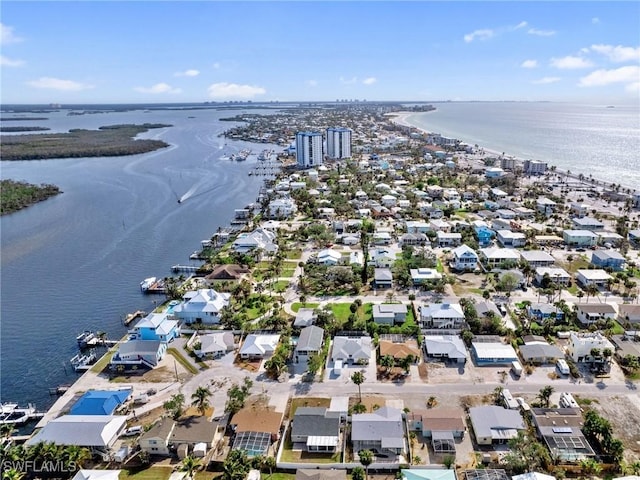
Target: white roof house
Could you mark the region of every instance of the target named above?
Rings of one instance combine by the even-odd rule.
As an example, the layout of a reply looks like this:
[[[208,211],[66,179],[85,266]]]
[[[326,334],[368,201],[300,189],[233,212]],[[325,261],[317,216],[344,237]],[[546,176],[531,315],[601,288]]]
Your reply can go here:
[[[242,358],[257,357],[261,358],[273,354],[278,344],[280,338],[280,334],[248,334],[239,352]]]
[[[198,355],[210,355],[217,356],[222,355],[234,349],[235,346],[233,333],[229,331],[219,332],[203,335],[200,335],[199,339],[201,346],[199,351],[195,351]]]
[[[612,353],[615,352],[615,347],[601,332],[581,333],[575,332],[571,332],[569,338],[569,342],[567,346],[567,352],[575,362],[587,361],[591,359],[591,350],[595,348],[601,351],[605,349],[610,349]]]
[[[71,480],[118,480],[121,470],[100,470],[86,469],[78,470],[76,474]]]
[[[257,228],[251,233],[240,233],[232,245],[233,250],[237,253],[246,253],[255,250],[262,250],[266,252],[273,253],[277,251],[276,239],[276,235],[274,232],[261,228]]]
[[[342,256],[340,252],[330,249],[325,249],[318,252],[317,258],[319,263],[325,265],[337,265],[341,260]]]
[[[417,269],[410,269],[410,274],[414,285],[417,285],[432,281],[437,281],[442,279],[442,275],[435,269],[429,268],[419,268]]]
[[[479,258],[477,253],[471,248],[464,244],[452,250],[452,256],[450,264],[451,267],[457,270],[476,270]]]
[[[406,444],[404,430],[404,422],[402,416],[402,412],[398,409],[384,406],[372,413],[352,414],[352,429],[351,436],[355,451],[372,447],[384,450],[389,450],[399,453],[404,452]]]
[[[459,303],[444,303],[440,304],[422,305],[420,308],[420,323],[423,328],[459,329],[464,325],[465,319],[463,309]]]
[[[506,441],[517,436],[518,432],[526,429],[523,419],[518,410],[511,410],[498,406],[481,406],[477,407],[470,407],[469,412],[470,418],[478,445],[489,445],[493,443],[506,443]]]
[[[213,289],[200,289],[196,291],[190,291],[185,294],[181,303],[176,306],[173,311],[174,315],[188,323],[198,322],[212,324],[219,323],[220,313],[223,308],[229,305],[230,294],[226,292],[218,292]]]
[[[608,280],[613,279],[605,270],[599,269],[595,269],[591,270],[587,269],[581,269],[576,271],[576,281],[582,285],[587,286],[593,284],[597,286],[603,286],[607,284]]]
[[[52,420],[30,439],[26,443],[27,447],[42,442],[50,442],[60,445],[76,445],[82,447],[102,449],[108,449],[113,446],[115,442],[126,426],[127,417],[119,415],[65,415]]]
[[[484,248],[480,249],[480,254],[481,258],[485,261],[487,265],[491,266],[495,266],[501,263],[506,262],[518,262],[520,258],[519,252],[515,250],[507,248],[491,248]]]
[[[291,198],[288,197],[284,198],[279,198],[271,201],[268,206],[268,214],[270,218],[285,218],[289,217],[297,212],[297,207],[295,201]]]
[[[371,358],[371,355],[373,351],[372,341],[370,337],[354,337],[334,336],[331,358],[333,362],[340,361],[344,363],[368,363]]]
[[[423,341],[424,348],[428,356],[438,358],[443,358],[456,361],[460,363],[464,363],[467,355],[464,343],[459,336],[451,335],[425,335]]]
[[[472,348],[478,365],[497,365],[495,364],[505,365],[509,364],[513,361],[517,361],[518,357],[517,353],[511,345],[502,343],[498,337],[495,341],[481,341],[481,337],[476,337],[476,340],[472,341]]]

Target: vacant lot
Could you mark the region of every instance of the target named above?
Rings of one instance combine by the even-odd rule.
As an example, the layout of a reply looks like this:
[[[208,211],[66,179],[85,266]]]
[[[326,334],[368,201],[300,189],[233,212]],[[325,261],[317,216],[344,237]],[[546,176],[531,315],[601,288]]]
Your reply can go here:
[[[606,399],[602,399],[598,402],[592,402],[590,408],[594,409],[603,417],[609,420],[612,426],[615,437],[623,441],[625,448],[626,459],[629,461],[635,461],[640,460],[640,402],[638,402],[638,394],[633,394],[629,395],[622,395],[610,397]]]

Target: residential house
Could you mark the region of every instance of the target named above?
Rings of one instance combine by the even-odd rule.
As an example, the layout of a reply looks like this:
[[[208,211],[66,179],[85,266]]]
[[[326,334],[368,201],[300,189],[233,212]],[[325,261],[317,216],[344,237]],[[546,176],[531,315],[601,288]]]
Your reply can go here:
[[[421,356],[420,349],[415,339],[402,336],[399,339],[397,335],[381,335],[378,346],[380,358],[388,355],[394,358],[395,361],[398,362],[410,356],[412,357],[415,363],[419,361]]]
[[[462,237],[461,233],[452,232],[436,231],[436,240],[437,246],[442,248],[449,247],[455,247],[460,245],[462,241]]]
[[[198,340],[200,344],[200,348],[194,351],[199,357],[218,358],[234,350],[235,344],[233,332],[227,331],[222,331],[209,334],[200,335]]]
[[[601,352],[605,349],[609,349],[613,353],[615,349],[614,345],[600,332],[580,333],[571,331],[569,338],[569,341],[567,347],[567,352],[574,362],[590,362],[594,360],[591,353],[594,348]]]
[[[184,294],[182,302],[174,307],[173,314],[187,324],[197,323],[210,324],[219,324],[222,309],[229,305],[230,298],[230,294],[226,292],[218,292],[213,289],[200,289],[196,291],[190,291]]]
[[[613,278],[605,271],[601,269],[588,270],[586,269],[579,269],[576,273],[576,281],[584,287],[591,285],[595,285],[599,288],[605,288],[607,285],[609,280]]]
[[[586,230],[594,232],[604,230],[604,224],[598,220],[588,217],[579,217],[571,219],[574,226],[575,230]]]
[[[342,257],[341,253],[332,249],[325,249],[320,251],[317,255],[317,259],[318,263],[323,265],[334,266],[340,264]]]
[[[302,360],[308,360],[312,355],[317,354],[322,350],[322,347],[324,335],[324,330],[319,327],[311,325],[302,329],[294,350],[296,362]]]
[[[167,343],[157,340],[130,340],[123,343],[119,344],[116,352],[110,360],[110,368],[113,370],[135,370],[156,367],[163,357],[167,349]]]
[[[598,237],[598,245],[606,245],[607,247],[610,245],[613,247],[619,247],[624,239],[624,237],[615,232],[601,231],[597,232]]]
[[[623,271],[626,260],[617,250],[598,250],[593,252],[591,259],[591,264],[601,269],[610,268],[615,271]]]
[[[400,469],[401,480],[457,480],[457,478],[454,470],[450,470],[442,467],[440,468],[427,468],[429,469],[420,468]],[[434,450],[438,453],[446,453],[450,450]]]
[[[463,310],[459,303],[443,303],[441,304],[425,304],[419,307],[420,313],[420,319],[419,321],[421,328],[450,329],[461,329],[465,324],[465,318]]]
[[[156,340],[167,343],[180,336],[180,330],[178,321],[168,318],[167,312],[162,313],[152,313],[141,319],[133,328],[129,330],[129,339],[136,340]]]
[[[588,215],[589,210],[593,208],[587,204],[572,202],[570,206],[569,214],[574,216],[576,218],[583,218]]]
[[[464,420],[465,414],[461,408],[454,407],[452,408],[437,408],[421,410],[414,410],[407,414],[407,422],[409,430],[419,432],[426,439],[431,440],[432,446],[437,453],[455,453],[455,442],[463,439],[466,429]]]
[[[276,253],[278,248],[276,242],[276,233],[261,227],[260,227],[249,233],[246,232],[240,233],[233,243],[231,248],[234,252],[242,254],[252,252],[263,252],[267,254],[272,254]]]
[[[618,319],[623,325],[632,324],[634,327],[640,324],[640,304],[618,304]]]
[[[419,233],[426,234],[432,230],[430,224],[424,221],[406,221],[405,223],[406,233],[412,234]]]
[[[416,269],[410,269],[410,273],[412,280],[413,286],[420,286],[425,285],[432,284],[442,279],[442,275],[435,269],[429,268],[420,268]]]
[[[291,440],[293,444],[293,449],[311,452],[335,452],[338,448],[340,444],[340,418],[336,416],[327,415],[327,408],[323,407],[298,407],[295,412],[291,427]]]
[[[513,220],[517,218],[517,215],[513,210],[501,208],[495,211],[495,212],[498,217],[507,220]]]
[[[508,248],[493,248],[484,248],[480,249],[480,257],[484,265],[489,269],[495,268],[504,264],[517,264],[520,258],[519,252]]]
[[[371,337],[365,336],[356,337],[334,336],[331,358],[333,363],[340,362],[344,365],[368,364],[371,359],[373,348]]]
[[[523,247],[526,243],[526,234],[519,232],[513,232],[509,230],[497,230],[497,239],[500,244],[501,245],[506,248],[512,248]]]
[[[329,470],[311,469],[307,469],[297,468],[294,480],[347,480],[347,475],[346,470],[339,470],[333,469]]]
[[[545,303],[532,303],[526,307],[527,314],[538,323],[542,323],[546,320],[553,319],[554,321],[563,322],[565,316],[564,311],[553,304]]]
[[[370,250],[369,254],[369,258],[368,265],[372,265],[378,268],[389,268],[393,266],[396,260],[396,257],[390,250],[382,248],[375,248]]]
[[[571,275],[567,271],[562,268],[554,267],[538,267],[535,271],[535,282],[539,285],[541,285],[545,277],[549,278],[549,280],[556,284],[561,285],[565,287],[569,286],[571,279]]]
[[[232,416],[230,424],[235,433],[235,437],[230,449],[244,451],[248,457],[266,456],[273,442],[275,442],[279,436],[283,417],[283,413],[262,408],[250,407],[245,407]]]
[[[444,220],[440,219],[431,219],[430,221],[430,225],[432,229],[432,230],[436,231],[449,232],[451,229],[451,224],[448,222]]]
[[[519,359],[517,354],[513,347],[509,344],[503,343],[499,336],[479,335],[472,340],[472,350],[478,366],[495,365],[509,365],[514,361],[518,361]]]
[[[458,363],[465,364],[467,356],[466,349],[463,341],[459,336],[451,335],[425,335],[423,338],[423,345],[426,357],[449,360]]]
[[[542,250],[527,250],[519,252],[523,261],[527,263],[530,267],[534,268],[545,267],[551,267],[555,262],[555,258],[548,253]]]
[[[581,410],[577,408],[533,408],[531,411],[533,423],[537,431],[537,435],[543,439],[553,458],[563,462],[579,462],[585,459],[595,457],[595,452],[582,432],[584,421]]]
[[[469,416],[476,440],[479,445],[505,444],[511,439],[516,437],[519,431],[525,431],[526,427],[519,410],[513,410],[498,406],[480,406],[469,408]]]
[[[380,324],[392,325],[404,323],[406,321],[407,311],[407,305],[400,303],[384,303],[382,304],[374,304],[372,309],[373,311],[373,319],[375,323]]]
[[[292,198],[286,197],[278,198],[271,201],[268,206],[267,214],[269,218],[276,219],[284,219],[292,217],[297,211],[297,206],[295,202]]]
[[[532,335],[528,335],[523,338],[524,345],[519,346],[520,354],[524,362],[536,364],[548,364],[555,363],[555,361],[564,357],[564,353],[557,346],[549,344],[544,337]]]
[[[76,473],[70,480],[119,480],[122,470],[119,469],[115,470],[111,469],[107,470],[97,469],[79,469]]]
[[[61,446],[75,446],[87,448],[95,455],[99,455],[104,459],[109,459],[108,455],[113,452],[116,441],[126,428],[127,417],[119,415],[64,415],[51,420],[41,429],[25,442],[25,446],[30,447],[42,442],[52,443]]]
[[[390,232],[384,231],[375,231],[372,236],[372,243],[375,245],[389,245],[393,242],[393,238]]]
[[[630,357],[636,357],[640,362],[640,331],[626,331],[621,335],[612,335],[611,340],[615,347],[615,355],[618,360],[623,362]]]
[[[423,233],[406,233],[401,235],[399,239],[399,244],[402,248],[402,246],[407,246],[426,245],[429,241],[427,236]]]
[[[69,413],[71,415],[113,415],[118,407],[124,403],[132,394],[132,388],[126,388],[118,390],[90,390],[83,394],[72,406]]]
[[[384,406],[372,413],[353,414],[352,419],[351,438],[354,452],[358,452],[362,450],[370,450],[383,455],[390,453],[400,455],[405,454],[407,447],[404,430],[404,422],[401,410],[394,408]]]
[[[634,229],[636,230],[631,230],[628,232],[628,236],[629,242],[633,247],[640,247],[640,229]]]
[[[209,282],[214,284],[218,282],[238,282],[248,276],[251,272],[251,270],[245,266],[234,264],[222,264],[214,267],[212,272],[203,278]]]
[[[314,324],[317,319],[317,314],[315,309],[311,308],[300,308],[297,313],[294,322],[293,327],[304,327],[309,326]]]
[[[151,455],[172,456],[177,450],[179,446],[186,445],[188,450],[193,450],[196,445],[204,444],[205,450],[212,448],[217,439],[222,438],[223,430],[217,422],[212,422],[203,416],[192,416],[175,421],[168,417],[162,418],[140,437],[139,442],[141,450]]]
[[[557,203],[545,197],[539,197],[536,201],[536,207],[538,211],[547,216],[551,215],[554,211]]]
[[[598,241],[598,235],[592,231],[586,230],[563,230],[563,240],[568,246],[575,247],[588,247],[595,246]]]
[[[490,300],[483,300],[475,303],[476,312],[479,318],[482,318],[491,315],[493,315],[498,318],[502,318],[503,314],[494,302]]]
[[[374,268],[374,284],[376,288],[380,288],[384,289],[388,288],[392,288],[393,284],[393,277],[392,272],[390,268]]]
[[[455,270],[460,271],[472,271],[477,268],[479,259],[478,254],[472,249],[466,245],[463,244],[452,251],[452,256],[450,262],[450,267]]]
[[[276,349],[280,339],[280,334],[258,334],[252,333],[247,335],[242,346],[239,351],[241,358],[261,359],[266,358],[272,355]]]
[[[475,233],[476,238],[480,247],[486,247],[490,245],[494,236],[495,236],[495,232],[487,225],[485,226],[478,226],[474,227]]]
[[[614,320],[617,316],[617,311],[613,305],[605,303],[581,303],[575,305],[577,312],[577,319],[584,327],[599,322],[605,322],[609,319]]]

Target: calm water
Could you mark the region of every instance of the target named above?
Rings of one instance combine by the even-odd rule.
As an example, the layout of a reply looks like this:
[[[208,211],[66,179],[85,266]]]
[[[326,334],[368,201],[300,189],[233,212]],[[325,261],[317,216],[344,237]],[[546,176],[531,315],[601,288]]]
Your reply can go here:
[[[436,111],[407,116],[407,122],[419,128],[459,139],[465,142],[525,159],[543,160],[561,169],[583,174],[640,190],[640,105],[617,106],[608,109],[606,105],[588,105],[545,103],[435,103]]]
[[[153,296],[143,296],[139,289],[139,281],[148,276],[164,277],[171,274],[170,266],[177,263],[188,264],[190,255],[221,226],[228,226],[235,209],[255,201],[264,177],[247,176],[257,161],[255,155],[240,163],[219,158],[251,146],[255,153],[269,146],[227,141],[217,135],[234,124],[218,120],[231,114],[227,111],[203,110],[111,113],[68,117],[66,113],[48,114],[49,120],[30,123],[51,127],[55,131],[125,123],[157,122],[175,125],[169,128],[151,130],[143,136],[161,139],[173,145],[167,149],[130,157],[72,159],[1,163],[2,178],[57,184],[64,193],[30,208],[1,218],[1,366],[0,401],[35,402],[39,408],[47,408],[52,401],[47,388],[74,381],[76,374],[62,366],[77,352],[75,336],[84,329],[105,330],[111,338],[120,338],[125,332],[120,319],[128,312],[153,309]],[[177,199],[188,194],[189,198],[179,205]]]

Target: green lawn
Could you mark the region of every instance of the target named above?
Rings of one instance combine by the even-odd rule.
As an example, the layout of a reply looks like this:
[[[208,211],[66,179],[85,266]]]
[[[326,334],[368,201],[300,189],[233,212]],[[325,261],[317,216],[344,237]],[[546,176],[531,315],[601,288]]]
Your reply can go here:
[[[297,397],[291,399],[291,404],[289,412],[289,418],[293,418],[298,407],[329,407],[331,401],[329,398],[309,397]]]
[[[612,329],[614,335],[620,335],[624,334],[624,329],[622,325],[616,321],[613,322],[614,325]]]
[[[112,348],[114,349],[107,351],[91,368],[92,373],[100,373],[107,367],[116,351],[116,347]]]
[[[167,349],[167,353],[173,356],[186,370],[195,375],[195,374],[199,373],[198,369],[197,369],[175,348],[172,347]]]
[[[438,259],[437,262],[436,268],[437,272],[442,273],[444,272],[444,269],[440,259]]]
[[[137,471],[129,470],[122,470],[119,475],[119,480],[167,480],[171,475],[173,468],[169,466],[167,467],[152,467],[142,470]]]
[[[331,303],[331,309],[335,316],[337,320],[343,323],[347,322],[348,318],[351,314],[350,307],[351,303]]]
[[[289,277],[287,278],[293,277],[295,272],[295,268],[283,268],[280,273],[279,276],[282,277]]]
[[[281,293],[285,291],[288,286],[289,286],[290,282],[286,280],[278,280],[273,286],[273,290],[277,293]]]
[[[292,311],[296,313],[298,312],[300,308],[312,308],[314,309],[319,307],[319,303],[309,303],[307,302],[303,304],[299,302],[294,302],[291,307]]]
[[[270,475],[269,473],[262,473],[261,476],[261,480],[294,480],[296,475],[294,474],[282,473],[278,472],[274,472],[274,473]]]
[[[296,249],[287,253],[286,258],[288,260],[297,260],[301,259],[302,255],[302,250],[298,249]]]

